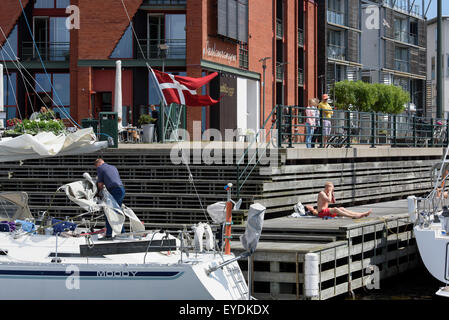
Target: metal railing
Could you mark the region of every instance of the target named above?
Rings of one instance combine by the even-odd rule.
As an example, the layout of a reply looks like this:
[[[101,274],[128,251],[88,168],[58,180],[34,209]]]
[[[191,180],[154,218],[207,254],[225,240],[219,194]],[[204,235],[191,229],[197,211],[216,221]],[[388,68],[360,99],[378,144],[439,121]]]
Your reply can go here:
[[[331,10],[327,10],[327,21],[330,23],[332,23],[340,25],[345,25],[345,13]]]
[[[237,162],[236,183],[237,184],[236,189],[237,197],[239,197],[242,189],[251,174],[260,162],[262,158],[266,156],[269,148],[273,140],[279,141],[279,130],[276,130],[280,123],[274,115],[279,114],[280,110],[277,105],[266,118],[261,129],[259,130],[245,150],[243,154]],[[247,163],[245,166],[245,159],[247,159]]]
[[[304,85],[304,72],[302,68],[298,68],[298,85]]]
[[[170,59],[186,59],[186,39],[138,39],[139,48],[136,51],[136,59],[159,59],[163,58]],[[169,47],[166,51],[160,49],[160,45],[162,45],[165,44]],[[143,57],[140,48],[145,52]]]
[[[276,37],[281,38],[283,38],[283,21],[280,19],[276,19]]]
[[[287,144],[290,148],[293,144],[309,144],[308,147],[350,147],[358,145],[365,145],[373,147],[384,145],[394,147],[436,147],[447,146],[449,139],[448,121],[444,119],[437,119],[404,114],[399,115],[341,110],[334,110],[331,118],[326,118],[322,110],[315,113],[316,117],[305,117],[305,107],[291,106],[280,106],[279,112],[280,116],[280,146]],[[306,122],[315,123],[313,133],[308,131]],[[328,136],[326,130],[330,130]],[[327,127],[330,129],[320,130]]]
[[[36,47],[32,41],[29,42],[25,41],[22,44],[22,56],[23,60],[38,60],[40,55],[43,61],[68,61],[70,56],[70,42],[36,42]]]
[[[304,32],[300,27],[298,30],[298,46],[304,46]]]
[[[418,40],[417,35],[412,33],[401,31],[395,31],[394,35],[394,39],[402,42],[411,44],[416,45],[418,44]]]
[[[410,64],[409,61],[401,60],[399,60],[395,59],[395,70],[403,72],[409,72],[410,68]]]
[[[281,65],[277,64],[276,69],[276,80],[281,80],[281,82],[284,78],[284,65],[280,64]]]
[[[327,54],[328,58],[336,59],[341,60],[345,60],[346,52],[346,47],[337,45],[329,44],[327,50]]]

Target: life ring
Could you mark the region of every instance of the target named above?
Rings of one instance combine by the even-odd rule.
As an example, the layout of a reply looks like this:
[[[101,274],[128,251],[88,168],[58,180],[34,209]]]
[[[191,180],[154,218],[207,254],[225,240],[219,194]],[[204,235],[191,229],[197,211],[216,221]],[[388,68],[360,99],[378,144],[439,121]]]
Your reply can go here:
[[[204,223],[198,223],[194,228],[194,237],[195,247],[197,251],[202,252],[203,250],[203,240],[204,234],[206,237],[206,250],[211,251],[214,247],[214,238],[211,227],[208,224]]]

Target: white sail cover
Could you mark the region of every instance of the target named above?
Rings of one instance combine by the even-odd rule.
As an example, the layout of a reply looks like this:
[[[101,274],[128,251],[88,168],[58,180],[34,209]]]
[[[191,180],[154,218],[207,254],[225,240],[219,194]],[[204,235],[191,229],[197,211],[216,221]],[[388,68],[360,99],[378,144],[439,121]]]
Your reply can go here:
[[[97,199],[96,197],[97,189],[96,184],[88,173],[84,173],[83,176],[85,180],[77,181],[62,186],[57,190],[63,190],[69,199],[77,204],[85,210],[89,212],[103,211],[107,218],[111,226],[113,232],[112,235],[120,234],[126,218],[128,216],[131,232],[140,232],[145,231],[145,227],[135,214],[132,209],[128,208],[123,203],[121,208],[115,200],[106,189],[102,189],[102,199]]]
[[[252,254],[255,252],[258,243],[262,232],[263,226],[264,216],[266,209],[264,206],[258,203],[256,203],[251,205],[249,209],[245,232],[240,238],[242,244],[246,251]]]
[[[0,140],[0,162],[17,161],[21,160],[41,158],[55,156],[71,155],[94,152],[104,148],[108,147],[108,141],[96,142],[96,137],[91,127],[85,129],[81,129],[73,133],[63,134],[57,136],[51,132],[42,132],[34,136],[26,134],[13,138],[4,138]]]

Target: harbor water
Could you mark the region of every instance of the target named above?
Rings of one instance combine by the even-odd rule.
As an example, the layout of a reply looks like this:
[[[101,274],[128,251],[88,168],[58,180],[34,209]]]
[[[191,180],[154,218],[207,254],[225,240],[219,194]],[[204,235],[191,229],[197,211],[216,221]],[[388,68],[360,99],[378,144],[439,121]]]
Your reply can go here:
[[[358,289],[354,291],[354,297],[349,294],[336,297],[331,300],[335,301],[342,300],[409,300],[436,301],[444,301],[448,299],[435,294],[444,284],[437,280],[430,274],[421,262],[416,268],[399,274],[399,275],[392,277],[380,281],[379,289],[375,289],[369,290],[365,288]]]

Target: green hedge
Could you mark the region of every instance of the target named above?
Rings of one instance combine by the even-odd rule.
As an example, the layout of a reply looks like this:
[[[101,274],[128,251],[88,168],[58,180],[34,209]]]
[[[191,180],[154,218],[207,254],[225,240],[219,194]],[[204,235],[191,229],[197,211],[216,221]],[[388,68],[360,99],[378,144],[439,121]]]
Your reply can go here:
[[[404,105],[410,101],[410,95],[400,87],[396,86],[376,83],[372,84],[361,81],[346,81],[336,82],[334,89],[334,101],[336,109],[350,110],[366,112],[376,112],[383,113],[398,114],[404,111]]]

